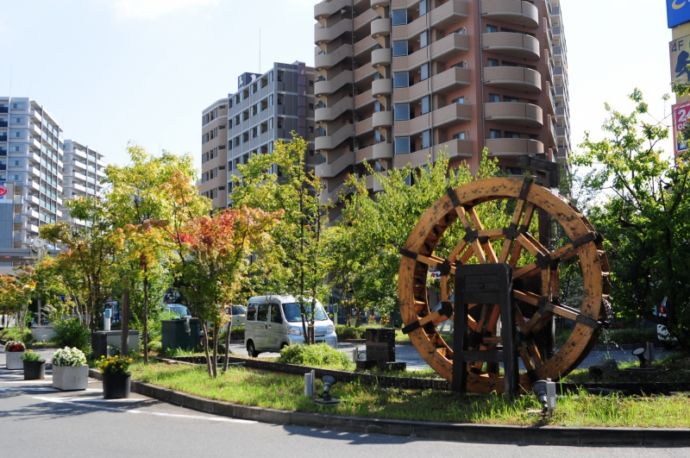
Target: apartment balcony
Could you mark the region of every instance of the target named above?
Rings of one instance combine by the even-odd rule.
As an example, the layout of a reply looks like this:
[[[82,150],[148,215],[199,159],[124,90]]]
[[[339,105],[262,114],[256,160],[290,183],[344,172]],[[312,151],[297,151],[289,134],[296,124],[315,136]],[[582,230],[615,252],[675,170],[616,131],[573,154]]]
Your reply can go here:
[[[489,151],[490,156],[498,157],[507,156],[520,156],[527,155],[544,154],[544,146],[541,141],[532,139],[512,138],[501,138],[497,139],[485,139],[485,145]]]
[[[371,52],[373,49],[380,46],[377,40],[368,35],[363,38],[354,44],[354,56],[359,57],[365,54],[366,59],[369,60]]]
[[[459,33],[453,33],[434,42],[429,45],[430,49],[422,48],[407,56],[402,56],[394,58],[393,71],[406,70],[410,70],[419,66],[429,61],[429,54],[432,60],[436,61],[441,60],[445,57],[462,52],[467,52],[469,49],[469,39],[468,35]]]
[[[331,121],[337,118],[347,111],[354,109],[353,100],[351,97],[344,97],[334,104],[333,106],[325,108],[317,108],[315,111],[314,118],[316,122],[323,121]]]
[[[431,86],[429,86],[429,81],[425,80],[419,82],[407,88],[395,88],[394,97],[394,102],[405,102],[417,100],[429,93],[429,87],[436,94],[442,94],[458,87],[470,84],[470,70],[466,68],[457,67],[453,67],[431,77]]]
[[[352,56],[353,48],[351,44],[346,44],[341,46],[337,49],[332,52],[328,53],[317,53],[315,56],[315,65],[316,69],[325,69],[330,68],[334,66],[343,60],[347,58]]]
[[[377,72],[371,64],[368,62],[363,65],[355,69],[354,74],[354,82],[359,83],[368,79],[372,78]]]
[[[348,139],[352,137],[354,133],[354,127],[350,124],[346,124],[336,131],[331,135],[315,137],[315,150],[329,150],[333,149]]]
[[[383,36],[389,36],[391,32],[391,22],[390,18],[378,18],[371,21],[371,26],[370,33],[373,38],[377,38]]]
[[[327,80],[320,81],[316,81],[314,85],[314,92],[316,96],[320,95],[324,95],[333,94],[346,84],[351,84],[353,80],[353,71],[347,70],[338,74],[335,78]]]
[[[392,33],[393,39],[406,39],[417,36],[423,31],[429,28],[444,28],[448,25],[456,23],[469,16],[469,2],[466,0],[451,0],[431,10],[425,15],[418,18],[406,25],[393,27]],[[415,2],[409,2],[410,4]]]
[[[404,121],[395,121],[395,131],[396,135],[414,135],[422,132],[426,130],[460,122],[466,122],[472,120],[472,105],[464,104],[450,104],[426,114]]]
[[[351,0],[332,0],[330,1],[323,1],[319,3],[314,6],[314,16],[317,20],[323,17],[328,17],[336,13],[340,12],[341,9],[351,6]]]
[[[370,161],[382,159],[392,159],[394,155],[392,143],[382,142],[359,149],[356,154],[355,160],[358,164],[366,161]]]
[[[371,124],[372,128],[383,127],[389,127],[393,125],[393,115],[392,111],[382,111],[373,113]]]
[[[40,178],[41,174],[39,169],[35,167],[29,167],[29,170],[32,175],[38,178]]]
[[[368,189],[374,192],[378,192],[383,191],[383,187],[379,181],[372,175],[367,175],[365,178],[365,182],[367,189]]]
[[[38,192],[42,191],[41,190],[40,185],[38,182],[32,180],[29,185],[32,189]]]
[[[333,188],[332,190],[325,189],[325,188],[321,190],[320,199],[321,204],[325,205],[329,202],[337,202],[342,194],[346,193],[348,189],[345,183],[341,183]]]
[[[539,24],[539,17],[538,8],[533,4],[527,1],[503,0],[482,0],[482,16],[486,18],[509,23],[530,28],[537,28]]]
[[[355,105],[356,109],[363,109],[374,103],[376,101],[372,94],[372,89],[368,89],[368,90],[361,94],[355,95]]]
[[[483,50],[489,52],[493,52],[510,56],[532,60],[540,60],[540,45],[538,39],[528,34],[513,32],[489,32],[483,34]]]
[[[342,34],[352,31],[352,19],[343,19],[328,27],[323,27],[319,24],[315,24],[314,30],[315,43],[329,42],[334,40]]]
[[[380,65],[386,66],[391,64],[392,59],[391,48],[379,48],[381,49],[376,49],[372,51],[371,56],[371,63],[373,67],[382,66]]]
[[[491,67],[484,67],[484,81],[486,85],[507,89],[532,93],[541,93],[542,89],[542,83],[541,74],[537,71],[526,67],[512,66],[493,66]]]
[[[401,168],[408,165],[414,167],[420,167],[431,162],[435,161],[439,154],[445,154],[450,158],[471,158],[473,154],[472,142],[468,140],[452,140],[432,147],[423,149],[407,154],[400,154],[395,156],[393,164],[394,168]]]
[[[370,0],[370,4],[371,8],[376,8],[389,6],[390,4],[390,0]]]
[[[354,152],[348,151],[334,161],[329,163],[327,162],[319,164],[315,166],[315,172],[318,177],[325,178],[332,178],[337,176],[346,169],[354,164]]]
[[[380,17],[378,13],[374,10],[369,8],[355,17],[354,20],[354,31],[358,37],[359,36],[366,31],[370,32],[371,22]]]
[[[383,79],[377,79],[372,82],[371,91],[371,96],[376,97],[382,95],[390,95],[393,91],[392,79],[388,78]]]
[[[360,136],[372,132],[373,129],[372,124],[372,116],[360,120],[355,123],[355,136]]]
[[[485,104],[485,120],[489,121],[509,123],[526,127],[531,127],[535,128],[542,127],[544,123],[543,118],[543,111],[541,107],[530,103],[518,102],[489,102]]]

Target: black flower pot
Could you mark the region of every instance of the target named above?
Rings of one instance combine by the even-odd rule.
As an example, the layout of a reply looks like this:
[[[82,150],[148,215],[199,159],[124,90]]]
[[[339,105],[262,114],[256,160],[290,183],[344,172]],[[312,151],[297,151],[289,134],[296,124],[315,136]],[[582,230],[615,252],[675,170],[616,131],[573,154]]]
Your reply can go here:
[[[130,396],[131,374],[127,373],[126,374],[118,373],[114,374],[110,373],[103,373],[103,395],[105,399],[115,399],[126,398]]]
[[[24,380],[41,380],[45,378],[45,361],[23,361]]]

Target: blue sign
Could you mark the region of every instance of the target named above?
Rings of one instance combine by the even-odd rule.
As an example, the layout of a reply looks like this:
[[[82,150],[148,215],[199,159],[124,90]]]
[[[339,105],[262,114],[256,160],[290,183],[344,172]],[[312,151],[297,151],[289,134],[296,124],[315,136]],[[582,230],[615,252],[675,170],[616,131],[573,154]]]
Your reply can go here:
[[[667,15],[668,27],[671,28],[690,21],[690,0],[667,0]]]

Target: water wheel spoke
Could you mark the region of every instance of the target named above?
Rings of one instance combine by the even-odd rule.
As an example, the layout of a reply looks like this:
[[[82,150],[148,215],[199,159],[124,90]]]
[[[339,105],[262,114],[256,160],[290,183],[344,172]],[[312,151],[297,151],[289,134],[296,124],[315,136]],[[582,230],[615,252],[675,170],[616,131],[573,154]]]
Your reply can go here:
[[[455,264],[446,259],[433,255],[424,255],[419,253],[415,253],[403,247],[399,252],[404,256],[431,267],[440,268],[445,276],[449,273],[455,274]]]
[[[497,256],[490,242],[490,237],[485,230],[483,225],[474,207],[470,207],[467,211],[471,220],[478,232],[478,239],[487,260],[492,263],[497,263]],[[489,235],[494,231],[488,231]]]
[[[533,332],[542,319],[552,314],[577,323],[581,323],[587,326],[597,328],[601,323],[596,319],[588,316],[582,313],[577,309],[566,305],[556,304],[543,297],[531,292],[526,292],[513,289],[513,297],[518,300],[538,308],[525,327],[527,332]]]

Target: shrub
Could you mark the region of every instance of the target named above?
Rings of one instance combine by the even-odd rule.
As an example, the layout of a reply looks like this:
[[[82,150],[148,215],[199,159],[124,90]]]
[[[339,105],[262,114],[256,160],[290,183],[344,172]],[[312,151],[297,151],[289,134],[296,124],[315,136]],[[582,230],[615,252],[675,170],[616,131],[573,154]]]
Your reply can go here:
[[[18,341],[7,341],[5,345],[5,352],[22,352],[26,350],[25,346],[22,342]]]
[[[30,350],[27,350],[22,357],[22,360],[28,362],[45,362],[44,358],[41,357],[41,355],[34,351]]]
[[[339,340],[343,340],[362,339],[364,334],[364,328],[360,327],[356,327],[345,325],[337,325],[336,328],[336,333]]]
[[[68,367],[77,367],[86,365],[86,358],[83,352],[77,348],[64,347],[64,348],[59,349],[54,353],[52,361],[53,366]]]
[[[10,327],[4,329],[0,332],[0,336],[3,340],[12,341],[18,341],[23,342],[30,345],[33,341],[33,337],[30,329],[26,328],[22,330],[18,327]]]
[[[90,330],[80,322],[78,318],[71,318],[68,319],[57,321],[54,326],[55,332],[56,333],[55,342],[58,347],[75,347],[86,353],[90,352]]]
[[[292,345],[284,347],[280,352],[279,362],[284,363],[337,369],[350,370],[353,364],[345,354],[325,344],[317,344],[315,345]]]
[[[128,370],[130,365],[133,361],[133,359],[126,356],[117,355],[108,357],[102,356],[96,363],[97,367],[101,370],[103,374],[128,374]]]

